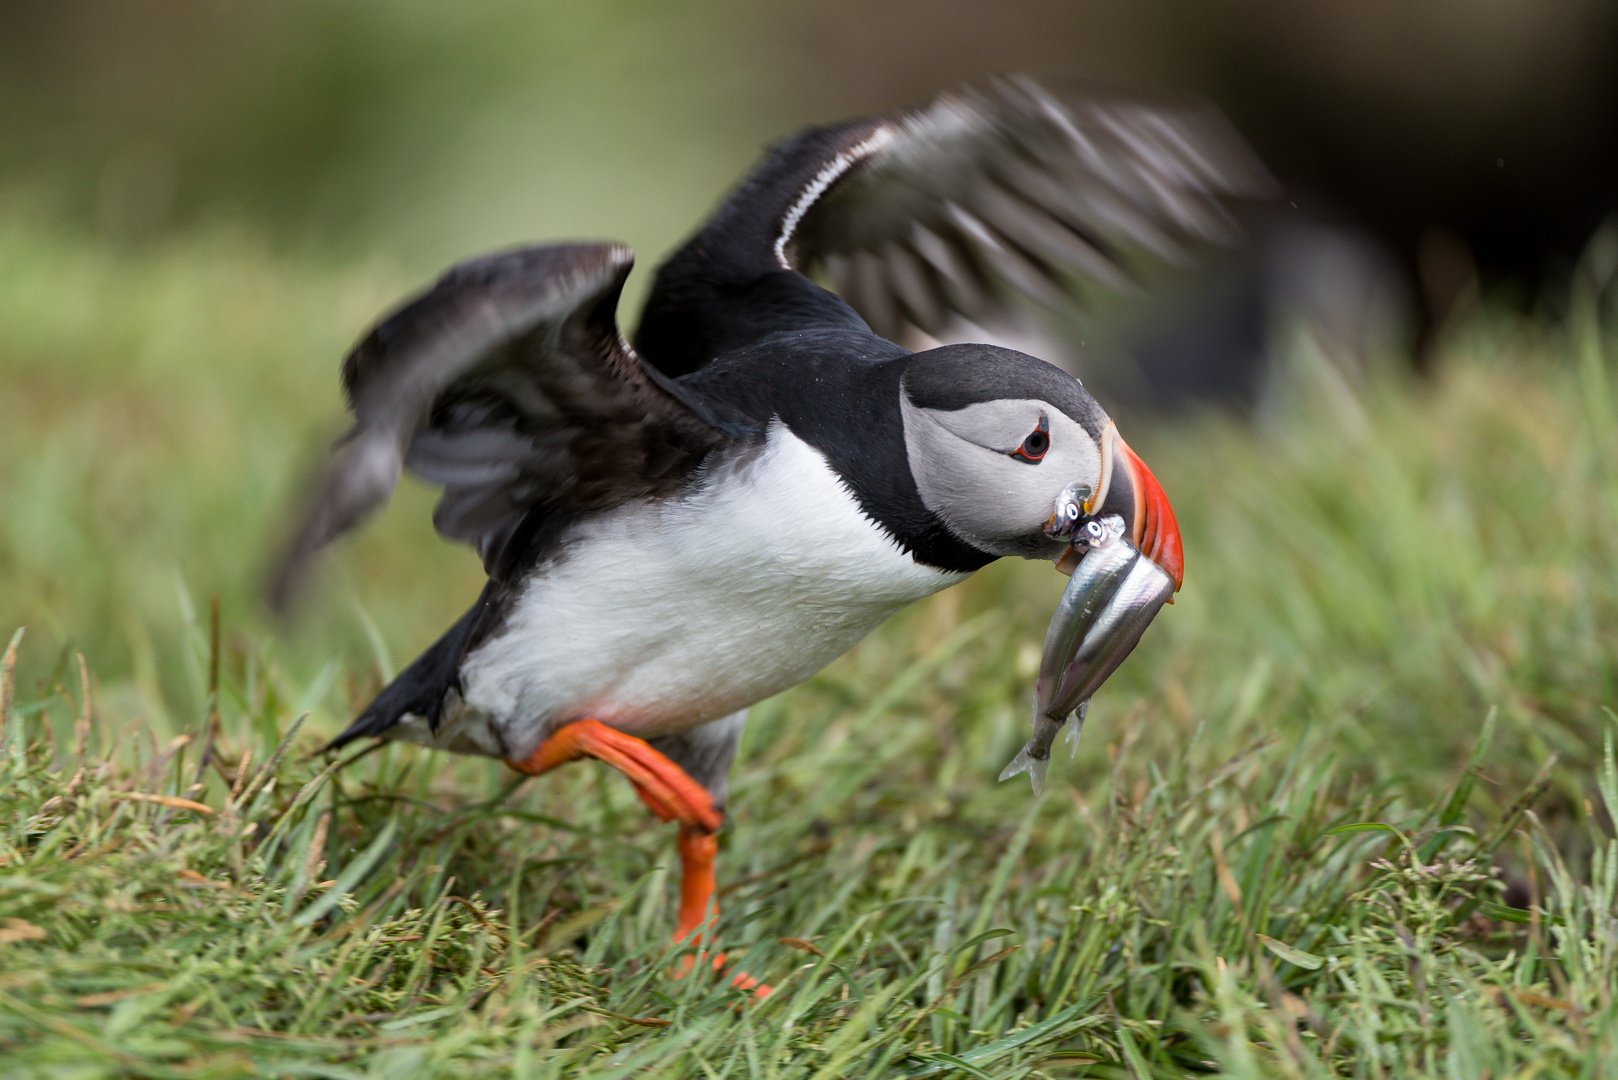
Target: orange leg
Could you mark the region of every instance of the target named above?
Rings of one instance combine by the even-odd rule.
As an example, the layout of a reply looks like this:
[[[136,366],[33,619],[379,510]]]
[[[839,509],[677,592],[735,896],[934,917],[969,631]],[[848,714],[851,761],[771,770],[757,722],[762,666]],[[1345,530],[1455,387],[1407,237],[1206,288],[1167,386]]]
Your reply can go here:
[[[681,899],[674,941],[679,942],[698,929],[706,919],[715,894],[716,882],[713,866],[717,850],[717,837],[682,824],[679,837],[679,850],[682,866]],[[732,978],[731,983],[741,989],[754,991],[756,996],[763,997],[772,992],[772,988],[743,972],[737,972]],[[714,970],[719,971],[724,967],[725,953],[719,952],[713,958]],[[688,956],[676,977],[681,977],[694,965],[694,959]]]
[[[716,890],[714,863],[717,851],[717,838],[714,834],[682,825],[679,835],[678,846],[682,867],[681,896],[674,941],[682,941],[705,921]]]
[[[538,776],[564,763],[584,757],[596,757],[626,775],[647,807],[663,821],[678,820],[684,825],[712,833],[720,827],[723,816],[714,808],[710,794],[675,764],[643,740],[618,731],[592,719],[573,722],[556,731],[524,761],[506,761],[514,770]]]
[[[708,791],[665,756],[643,740],[618,731],[590,718],[568,724],[555,732],[525,760],[506,760],[514,770],[537,776],[564,763],[584,757],[596,757],[626,775],[643,802],[660,820],[680,822],[679,850],[682,866],[681,897],[674,940],[679,943],[706,921],[715,892],[714,862],[717,852],[716,832],[723,820]],[[742,972],[732,978],[733,984],[764,997],[771,989]],[[723,953],[713,958],[716,970],[723,966]]]

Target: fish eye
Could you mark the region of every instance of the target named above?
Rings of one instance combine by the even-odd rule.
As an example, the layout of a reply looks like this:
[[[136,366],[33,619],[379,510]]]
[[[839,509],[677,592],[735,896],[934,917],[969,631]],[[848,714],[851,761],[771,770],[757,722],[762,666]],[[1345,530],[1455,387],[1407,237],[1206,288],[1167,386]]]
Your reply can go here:
[[[1048,419],[1042,414],[1036,429],[1027,436],[1019,447],[1009,454],[1012,458],[1036,465],[1049,450],[1050,442]]]

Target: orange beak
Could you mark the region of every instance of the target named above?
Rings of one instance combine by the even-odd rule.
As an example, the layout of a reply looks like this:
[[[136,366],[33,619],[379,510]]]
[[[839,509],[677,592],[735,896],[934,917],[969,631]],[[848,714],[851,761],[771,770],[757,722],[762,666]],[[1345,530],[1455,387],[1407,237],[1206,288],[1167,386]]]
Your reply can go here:
[[[1133,496],[1133,513],[1129,517],[1134,545],[1170,575],[1178,592],[1183,578],[1183,554],[1181,537],[1172,508],[1162,488],[1151,471],[1120,437],[1114,435],[1116,454],[1114,470],[1121,464],[1127,469]]]

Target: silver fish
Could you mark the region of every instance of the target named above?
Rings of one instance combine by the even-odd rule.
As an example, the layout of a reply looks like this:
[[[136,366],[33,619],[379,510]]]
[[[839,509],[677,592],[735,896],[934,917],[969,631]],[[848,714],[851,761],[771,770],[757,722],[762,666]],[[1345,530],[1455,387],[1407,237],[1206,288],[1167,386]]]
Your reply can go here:
[[[1136,646],[1145,630],[1174,592],[1173,578],[1155,563],[1137,552],[1125,576],[1087,632],[1064,669],[1054,689],[1036,698],[1036,710],[1050,716],[1064,716],[1089,699]]]
[[[1033,718],[1034,735],[1001,773],[1000,780],[1028,771],[1035,794],[1041,791],[1053,741],[1072,710],[1054,714],[1041,705],[1048,704],[1071,658],[1080,650],[1085,635],[1122,582],[1137,554],[1123,538],[1124,521],[1117,515],[1083,521],[1077,494],[1064,493],[1046,530],[1054,536],[1071,540],[1076,551],[1084,551],[1059,601],[1046,637],[1036,689],[1036,705]]]
[[[1056,719],[1037,713],[1034,719],[1035,733],[1001,772],[998,779],[1004,781],[1020,773],[1028,772],[1034,794],[1039,794],[1042,789],[1051,754],[1051,748],[1057,734],[1066,722],[1066,718]],[[1078,707],[1075,725],[1069,732],[1069,744],[1076,750],[1077,735],[1082,728],[1089,701],[1082,701]]]
[[[1094,624],[1140,554],[1124,537],[1125,524],[1119,515],[1086,521],[1073,538],[1074,547],[1085,552],[1073,572],[1053,615],[1044,645],[1036,688],[1036,703],[1049,704],[1062,673],[1079,649],[1084,636]],[[1035,718],[1046,711],[1036,705]],[[1065,711],[1054,718],[1066,718]]]
[[[1032,737],[999,775],[1001,781],[1027,771],[1035,794],[1041,791],[1054,739],[1071,714],[1078,713],[1068,743],[1075,748],[1091,696],[1130,653],[1144,631],[1173,592],[1173,578],[1124,539],[1124,521],[1116,515],[1084,521],[1059,499],[1049,532],[1065,537],[1071,534],[1075,548],[1085,552],[1074,571],[1048,629],[1036,686]]]

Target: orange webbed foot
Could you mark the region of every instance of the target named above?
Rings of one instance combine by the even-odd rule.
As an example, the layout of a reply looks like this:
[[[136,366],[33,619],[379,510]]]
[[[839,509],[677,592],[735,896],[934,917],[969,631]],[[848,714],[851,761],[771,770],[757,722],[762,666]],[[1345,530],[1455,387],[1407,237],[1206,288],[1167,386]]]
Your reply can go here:
[[[717,836],[683,825],[679,838],[679,850],[682,866],[681,901],[674,941],[678,943],[695,933],[699,934],[704,923],[717,917],[717,908],[708,914],[717,888],[713,866],[717,852]],[[758,999],[768,996],[774,989],[744,972],[738,971],[732,974],[730,983],[740,989],[751,990]],[[693,969],[698,956],[685,955],[673,975],[675,979],[682,978]],[[726,954],[718,951],[712,958],[712,968],[717,973],[722,973],[725,966]]]
[[[537,776],[564,763],[588,756],[601,760],[627,776],[644,804],[661,820],[680,822],[679,851],[682,866],[681,897],[674,940],[677,944],[699,930],[712,916],[709,910],[716,892],[714,865],[718,847],[716,834],[724,815],[715,807],[711,794],[679,766],[642,739],[618,731],[592,718],[569,723],[555,732],[524,760],[506,759],[514,770]],[[742,971],[731,975],[731,984],[762,998],[773,989]],[[672,974],[677,980],[693,969],[697,957],[687,955]],[[711,959],[716,973],[724,968],[725,953],[720,952]]]

